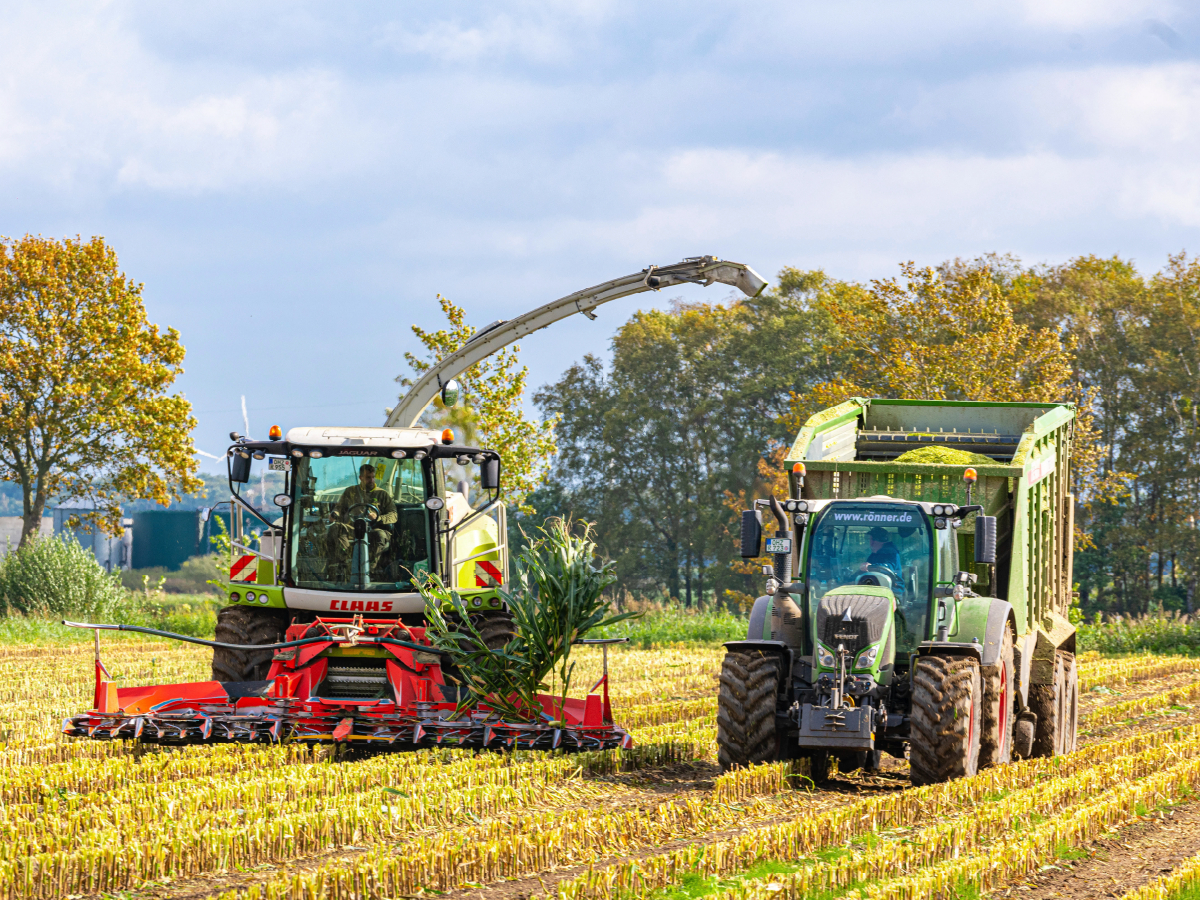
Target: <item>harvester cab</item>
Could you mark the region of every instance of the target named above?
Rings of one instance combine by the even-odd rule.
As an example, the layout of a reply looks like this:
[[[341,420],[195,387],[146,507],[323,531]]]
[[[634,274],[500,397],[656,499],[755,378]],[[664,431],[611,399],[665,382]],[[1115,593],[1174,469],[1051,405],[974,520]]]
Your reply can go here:
[[[807,758],[815,780],[826,778],[832,760],[843,770],[880,768],[882,753],[909,759],[914,783],[938,782],[1020,757],[1073,751],[1078,702],[1073,628],[1068,621],[1073,523],[1067,477],[1073,408],[1065,404],[945,403],[857,399],[812,417],[789,454],[789,497],[758,502],[742,514],[742,557],[749,559],[763,555],[763,513],[769,510],[778,527],[766,541],[766,592],[753,607],[746,641],[728,642],[719,701],[718,744],[724,768],[779,758]]]
[[[455,444],[453,432],[408,428],[294,428],[278,440],[259,442],[238,437],[228,453],[230,490],[233,498],[233,554],[228,591],[229,604],[219,612],[216,640],[237,646],[278,641],[290,622],[308,623],[320,616],[359,615],[422,625],[425,601],[418,586],[433,573],[464,598],[492,645],[503,646],[514,632],[500,592],[508,577],[506,510],[500,499],[500,461],[498,452]],[[264,678],[271,659],[268,652],[248,649],[215,652],[212,672],[217,680],[248,681]],[[284,490],[274,496],[275,517],[244,499],[241,488],[251,481],[251,464],[256,459],[283,476]],[[261,528],[256,548],[246,534],[251,523]]]

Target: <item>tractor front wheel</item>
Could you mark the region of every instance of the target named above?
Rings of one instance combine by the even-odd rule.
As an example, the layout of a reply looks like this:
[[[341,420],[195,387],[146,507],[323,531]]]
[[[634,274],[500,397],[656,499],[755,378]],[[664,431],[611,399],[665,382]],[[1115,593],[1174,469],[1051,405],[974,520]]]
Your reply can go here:
[[[720,689],[718,697],[717,730],[718,758],[722,771],[776,760],[779,756],[775,717],[779,672],[776,656],[761,652],[727,651],[720,674]]]
[[[973,776],[978,771],[982,723],[983,685],[978,661],[970,657],[948,656],[928,656],[918,659],[913,676],[910,752],[911,781],[914,786],[943,782],[956,778]]]
[[[265,609],[236,605],[222,608],[218,613],[215,636],[217,642],[241,645],[260,645],[282,642],[287,628],[287,615],[283,610]],[[227,682],[261,681],[266,679],[273,655],[273,650],[214,648],[212,667],[213,680]]]

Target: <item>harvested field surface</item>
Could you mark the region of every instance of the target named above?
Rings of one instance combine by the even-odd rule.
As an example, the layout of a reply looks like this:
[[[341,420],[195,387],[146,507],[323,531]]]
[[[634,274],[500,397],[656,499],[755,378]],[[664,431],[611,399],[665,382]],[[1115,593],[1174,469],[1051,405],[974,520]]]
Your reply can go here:
[[[622,649],[610,655],[615,715],[639,744],[633,751],[565,756],[437,750],[349,759],[293,746],[218,746],[165,750],[129,744],[66,740],[59,735],[61,718],[91,705],[91,646],[0,646],[0,898],[383,898],[412,897],[683,898],[709,895],[732,898],[1104,897],[1135,891],[1137,899],[1184,896],[1189,871],[1200,871],[1200,664],[1176,657],[1080,658],[1081,747],[1070,756],[1021,762],[948,784],[911,789],[904,760],[889,760],[881,774],[841,773],[819,791],[786,762],[721,776],[715,761],[716,688],[723,649]],[[124,686],[207,679],[209,651],[184,645],[123,637],[105,640],[104,661]],[[600,653],[580,654],[580,684],[598,676]]]

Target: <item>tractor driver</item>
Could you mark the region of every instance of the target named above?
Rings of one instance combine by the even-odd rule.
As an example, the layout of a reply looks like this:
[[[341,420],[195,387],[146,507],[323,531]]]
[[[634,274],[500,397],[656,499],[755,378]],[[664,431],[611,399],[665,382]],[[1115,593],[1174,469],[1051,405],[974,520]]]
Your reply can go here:
[[[870,545],[870,553],[861,568],[864,572],[871,566],[883,567],[893,574],[893,583],[900,584],[902,564],[899,551],[884,528],[878,527],[872,527],[868,533]]]
[[[391,538],[390,530],[381,526],[393,526],[398,518],[397,510],[393,499],[389,493],[375,484],[375,467],[368,462],[359,466],[359,483],[344,490],[332,513],[334,522],[330,529],[330,537],[337,555],[349,561],[354,540],[354,520],[362,518],[370,519],[368,534],[371,567],[374,569],[381,555],[390,546]]]

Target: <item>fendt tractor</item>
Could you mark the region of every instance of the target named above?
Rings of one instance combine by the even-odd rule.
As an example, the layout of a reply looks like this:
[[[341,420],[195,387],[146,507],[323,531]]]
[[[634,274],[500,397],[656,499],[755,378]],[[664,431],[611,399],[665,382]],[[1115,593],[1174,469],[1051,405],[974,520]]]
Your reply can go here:
[[[621,297],[682,284],[728,284],[753,298],[766,283],[745,265],[699,256],[668,267],[653,267],[564,297],[512,320],[487,325],[462,348],[426,371],[390,413],[384,427],[273,428],[266,442],[235,434],[227,455],[232,507],[233,560],[226,590],[229,604],[219,611],[215,641],[179,638],[214,648],[211,682],[118,689],[99,660],[100,628],[165,633],[127,626],[83,626],[97,629],[95,709],[64,721],[66,735],[182,744],[221,741],[278,741],[335,742],[385,749],[437,744],[484,747],[595,749],[629,745],[629,736],[612,722],[606,671],[584,700],[540,696],[542,707],[520,722],[502,722],[486,703],[455,715],[459,691],[449,659],[427,637],[422,581],[433,574],[464,599],[481,637],[493,648],[503,647],[515,634],[503,591],[510,577],[504,504],[500,501],[501,465],[497,451],[457,444],[453,432],[416,427],[423,411],[438,394],[452,407],[459,389],[452,379],[483,359],[524,336],[577,312],[594,319],[594,307]],[[277,522],[242,496],[255,460],[283,475],[285,489],[273,498],[282,515]],[[256,547],[247,536],[247,519],[259,533]]]
[[[1075,750],[1078,698],[1074,628],[1066,617],[1072,594],[1073,499],[1068,486],[1074,408],[1069,404],[998,403],[855,399],[810,417],[787,455],[789,497],[758,501],[741,515],[741,555],[748,560],[762,555],[764,514],[768,514],[766,592],[753,605],[747,639],[726,644],[718,706],[719,758],[724,769],[777,759],[807,758],[814,781],[827,779],[833,761],[840,771],[879,769],[883,753],[909,759],[913,784],[941,782],[1019,758],[1054,755]],[[926,447],[968,451],[989,461],[970,466],[897,460],[908,451]],[[954,456],[936,451],[917,458]]]

